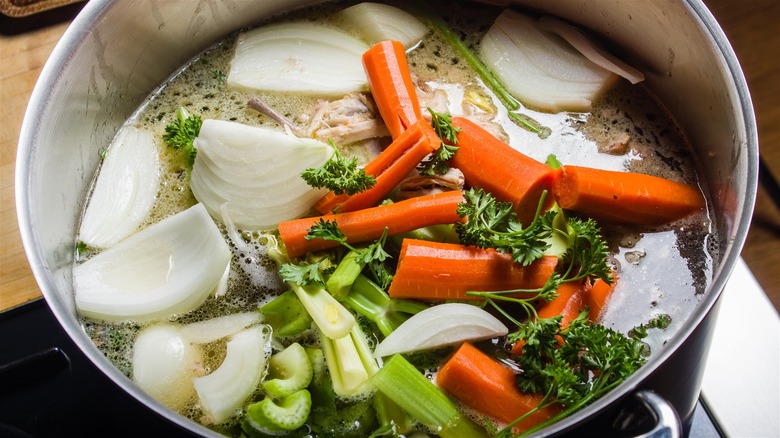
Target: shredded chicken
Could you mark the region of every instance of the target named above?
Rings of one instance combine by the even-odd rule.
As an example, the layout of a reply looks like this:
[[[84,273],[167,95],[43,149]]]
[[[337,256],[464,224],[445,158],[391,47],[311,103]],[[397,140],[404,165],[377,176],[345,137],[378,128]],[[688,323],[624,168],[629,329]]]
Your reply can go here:
[[[349,144],[373,138],[388,136],[389,134],[385,126],[378,117],[373,101],[364,93],[348,94],[344,98],[330,102],[321,100],[308,112],[300,116],[297,123],[283,116],[257,97],[250,98],[248,105],[257,111],[290,128],[294,134],[300,137],[306,137],[315,138],[323,142],[331,140],[338,144]]]
[[[301,120],[307,124],[307,131],[313,137],[321,141],[331,139],[338,144],[354,143],[372,138],[388,136],[389,133],[379,117],[373,102],[368,96],[362,93],[348,94],[343,98],[332,102],[321,101],[314,107],[312,112],[302,115]]]
[[[415,175],[406,179],[399,184],[396,198],[400,200],[452,190],[462,190],[465,183],[465,178],[462,172],[458,169],[454,168],[450,168],[445,174],[432,176]]]
[[[604,153],[611,155],[625,155],[629,150],[629,143],[631,139],[627,133],[623,132],[618,135],[618,136],[603,144],[599,144],[598,147],[599,152]]]
[[[471,90],[464,93],[464,98],[460,101],[461,112],[460,116],[467,118],[503,141],[508,142],[509,138],[501,125],[495,121],[496,109],[492,102],[477,91]],[[440,88],[434,88],[413,74],[412,79],[422,110],[422,116],[430,122],[431,116],[426,108],[430,108],[436,112],[441,113],[450,112],[450,98],[445,90]]]

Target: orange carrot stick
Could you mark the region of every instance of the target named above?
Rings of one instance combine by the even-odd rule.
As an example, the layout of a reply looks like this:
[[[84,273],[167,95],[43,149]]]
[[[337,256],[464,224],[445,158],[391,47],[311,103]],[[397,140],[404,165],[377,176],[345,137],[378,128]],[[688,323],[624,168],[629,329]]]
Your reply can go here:
[[[467,406],[505,423],[511,422],[537,407],[542,399],[542,394],[523,394],[515,384],[515,372],[495,360],[467,342],[462,344],[440,370],[436,377],[436,384]],[[559,412],[559,408],[554,405],[544,408],[530,415],[518,424],[513,430],[517,432],[527,429],[552,417]]]
[[[339,246],[338,242],[318,238],[310,240],[306,239],[309,229],[321,219],[336,222],[350,244],[380,239],[387,227],[389,236],[400,234],[431,225],[456,223],[461,220],[457,213],[458,204],[464,201],[461,191],[449,191],[409,199],[395,203],[346,213],[304,218],[279,223],[280,236],[285,245],[289,257],[298,257],[309,253]]]
[[[542,305],[537,311],[537,317],[542,318],[548,318],[562,316],[560,326],[564,328],[579,315],[580,311],[589,308],[589,319],[593,321],[597,320],[604,305],[609,296],[614,289],[616,282],[609,284],[601,279],[597,279],[592,286],[589,281],[583,283],[577,282],[569,282],[561,284],[556,291],[558,297]],[[514,344],[511,351],[514,356],[522,355],[523,339]],[[564,342],[559,338],[560,343]]]
[[[563,329],[573,320],[578,316],[580,311],[583,307],[583,301],[584,289],[588,286],[582,283],[572,282],[568,282],[560,285],[556,292],[559,295],[553,300],[543,304],[537,311],[538,318],[550,318],[558,316],[562,316],[560,325]],[[513,356],[518,356],[522,354],[522,349],[524,344],[524,340],[520,340],[513,345],[511,352]],[[559,344],[562,345],[563,340],[559,337]]]
[[[513,203],[516,212],[522,224],[527,226],[533,219],[542,192],[551,188],[554,171],[549,166],[523,154],[500,140],[476,124],[462,117],[453,117],[452,124],[461,129],[457,136],[459,150],[449,163],[462,171],[469,186],[482,188],[500,201]],[[547,198],[551,206],[552,197]]]
[[[558,316],[562,316],[561,327],[565,328],[573,320],[578,316],[583,306],[583,301],[584,289],[588,286],[584,284],[576,282],[568,282],[560,285],[557,290],[558,297],[546,303],[536,311],[539,318],[549,318]]]
[[[575,166],[562,166],[555,174],[553,192],[558,203],[562,208],[572,210],[598,220],[639,225],[658,225],[687,216],[695,211],[703,209],[705,204],[702,194],[695,187],[649,175],[605,170]]]
[[[429,154],[439,148],[440,141],[434,130],[425,120],[421,118],[395,140],[380,154],[365,166],[364,171],[376,178],[376,184],[370,189],[351,196],[344,195],[337,195],[333,192],[326,194],[314,207],[321,213],[328,213],[337,208],[340,213],[371,207],[375,205],[382,199]]]
[[[364,69],[367,75],[370,89],[379,111],[393,139],[398,138],[403,131],[422,118],[418,98],[411,77],[404,48],[400,42],[388,40],[377,43],[364,53],[362,58]]]
[[[457,244],[433,242],[414,239],[404,239],[399,258],[397,270],[388,292],[392,298],[413,298],[426,300],[469,299],[481,299],[474,296],[466,295],[466,291],[489,291],[515,289],[532,289],[542,287],[552,274],[557,264],[557,257],[546,256],[530,265],[525,267],[513,262],[511,256],[491,249],[483,249]]]
[[[593,285],[587,284],[583,294],[583,306],[589,308],[589,319],[593,321],[598,321],[605,306],[607,301],[614,290],[617,283],[617,276],[613,271],[613,278],[616,280],[609,284],[600,279],[596,280]]]

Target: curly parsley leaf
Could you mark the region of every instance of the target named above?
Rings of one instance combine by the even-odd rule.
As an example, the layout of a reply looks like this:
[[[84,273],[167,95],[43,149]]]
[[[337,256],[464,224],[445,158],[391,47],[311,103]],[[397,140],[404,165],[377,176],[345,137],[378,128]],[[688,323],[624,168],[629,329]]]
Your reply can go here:
[[[513,205],[508,202],[499,202],[493,196],[481,189],[473,188],[464,193],[464,202],[458,205],[458,216],[466,218],[466,222],[456,224],[456,230],[463,244],[484,248],[493,248],[501,252],[511,254],[514,261],[526,266],[539,259],[550,246],[547,240],[552,234],[552,223],[555,213],[551,211],[544,215],[538,215],[528,227],[523,227],[513,209]]]
[[[664,330],[669,327],[672,321],[671,315],[666,314],[661,314],[654,317],[647,322],[631,329],[628,333],[628,336],[635,339],[643,339],[647,337],[647,331],[650,329],[657,329]]]
[[[331,144],[334,148],[334,153],[323,165],[317,168],[310,168],[303,171],[301,175],[304,180],[312,187],[317,188],[327,188],[337,194],[342,194],[353,195],[369,189],[376,184],[376,179],[373,175],[368,175],[363,168],[358,168],[356,158],[348,159],[343,159],[331,141]]]
[[[517,384],[521,391],[528,393],[540,393],[545,396],[535,411],[556,403],[564,406],[564,411],[551,421],[557,421],[589,404],[622,382],[639,369],[646,361],[646,351],[643,343],[599,324],[589,324],[586,310],[565,327],[561,327],[561,317],[536,319],[520,325],[517,331],[508,336],[510,342],[524,341],[522,353],[514,359],[523,372],[517,375]],[[546,426],[546,421],[525,432],[530,433]],[[502,431],[508,433],[515,421]]]
[[[432,118],[431,125],[437,135],[442,141],[439,148],[427,159],[421,163],[417,168],[420,174],[427,176],[432,176],[446,173],[449,169],[448,161],[451,160],[459,148],[456,145],[458,141],[457,134],[461,129],[452,125],[452,118],[451,114],[434,112],[431,108],[427,108]]]
[[[608,245],[601,235],[600,230],[593,219],[582,220],[578,218],[569,218],[567,222],[568,228],[568,237],[571,243],[569,247],[562,257],[569,265],[569,272],[573,273],[576,268],[576,274],[567,277],[567,282],[587,278],[592,284],[597,277],[611,284],[613,279],[608,262]]]
[[[217,69],[212,71],[212,78],[216,80],[220,83],[226,83],[227,79],[227,75],[221,70]]]
[[[312,240],[317,238],[336,241],[348,247],[346,237],[339,227],[335,220],[332,221],[321,218],[317,222],[309,228],[306,238],[308,240]]]
[[[196,115],[191,115],[185,108],[181,107],[177,112],[175,120],[165,128],[165,133],[163,136],[164,143],[169,147],[178,150],[183,150],[186,155],[188,167],[191,167],[194,162],[197,152],[197,150],[194,145],[194,140],[198,135],[202,125],[202,120],[200,116]]]
[[[290,263],[281,264],[279,272],[282,279],[287,282],[292,282],[302,286],[314,284],[324,287],[325,283],[324,273],[319,262],[312,263],[302,263],[298,265]]]

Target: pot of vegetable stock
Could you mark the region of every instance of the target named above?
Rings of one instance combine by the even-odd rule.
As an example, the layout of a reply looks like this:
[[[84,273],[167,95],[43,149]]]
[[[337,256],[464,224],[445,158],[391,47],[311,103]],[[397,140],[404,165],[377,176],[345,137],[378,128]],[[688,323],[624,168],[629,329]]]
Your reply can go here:
[[[655,228],[616,228],[623,233],[617,245],[609,247],[620,266],[610,265],[617,270],[617,289],[606,305],[602,323],[623,332],[638,326],[656,334],[656,341],[647,340],[652,351],[643,366],[598,399],[579,410],[533,433],[539,435],[552,436],[574,433],[587,435],[647,433],[651,436],[679,436],[688,430],[698,396],[709,345],[718,311],[719,296],[739,255],[748,230],[757,184],[758,143],[753,110],[747,86],[738,62],[724,34],[704,4],[698,0],[661,0],[650,2],[610,0],[571,0],[555,2],[531,0],[513,2],[491,1],[486,4],[437,2],[421,11],[411,4],[394,4],[420,20],[411,20],[409,26],[423,24],[424,32],[392,56],[381,54],[383,62],[407,55],[413,81],[422,82],[446,69],[455,67],[469,71],[470,88],[448,88],[436,84],[459,81],[456,73],[417,89],[421,99],[434,89],[444,90],[452,101],[456,93],[474,109],[467,114],[451,105],[443,107],[457,117],[449,121],[462,128],[458,135],[488,132],[471,126],[468,121],[452,122],[461,118],[487,120],[482,126],[487,126],[502,117],[499,132],[491,141],[521,146],[523,152],[542,162],[551,154],[566,168],[569,164],[625,170],[638,162],[655,160],[670,168],[690,165],[696,177],[695,182],[706,200],[702,222],[706,225],[695,244],[686,246],[685,239],[660,240],[649,250],[641,244],[665,233],[678,237],[686,232],[687,222],[674,222]],[[172,403],[139,382],[141,370],[126,374],[94,341],[100,325],[90,321],[96,313],[78,300],[76,286],[105,288],[106,276],[119,275],[115,271],[138,269],[139,263],[117,266],[115,261],[105,262],[105,270],[88,271],[87,279],[74,280],[85,256],[103,252],[100,244],[84,244],[85,207],[89,199],[97,199],[100,181],[94,178],[99,168],[109,166],[111,154],[120,132],[131,138],[125,145],[143,144],[142,133],[122,131],[126,121],[136,116],[136,125],[174,126],[196,113],[203,116],[204,121],[196,144],[198,148],[194,167],[183,166],[176,177],[161,176],[151,190],[153,200],[167,191],[189,194],[190,171],[194,196],[210,208],[190,214],[186,227],[194,227],[210,217],[214,224],[209,225],[230,242],[231,231],[244,230],[231,244],[234,252],[241,242],[252,241],[251,232],[273,230],[280,221],[287,221],[302,216],[314,201],[310,201],[304,210],[279,219],[267,219],[272,226],[248,225],[239,207],[220,210],[202,199],[208,197],[205,191],[219,189],[209,185],[207,174],[224,165],[230,169],[225,175],[239,174],[246,165],[228,160],[220,162],[213,142],[209,153],[205,130],[217,137],[220,128],[209,119],[222,119],[219,123],[270,126],[283,137],[317,137],[310,130],[303,135],[299,132],[303,123],[296,112],[287,108],[285,99],[273,98],[273,93],[257,94],[267,98],[256,105],[247,104],[244,93],[234,100],[222,99],[226,106],[234,105],[238,110],[215,108],[215,101],[193,104],[205,94],[223,94],[229,97],[231,87],[244,90],[263,87],[240,82],[241,72],[236,72],[240,48],[254,45],[262,53],[257,57],[271,59],[278,52],[287,57],[289,33],[313,46],[305,56],[318,51],[334,57],[330,60],[312,61],[312,72],[318,68],[333,69],[336,89],[353,80],[361,82],[356,91],[367,95],[369,90],[359,60],[357,79],[352,78],[350,69],[342,69],[341,52],[355,51],[359,55],[372,44],[368,31],[387,32],[391,35],[406,35],[412,31],[387,29],[409,24],[393,15],[382,17],[386,12],[360,12],[354,17],[341,16],[341,25],[330,25],[327,30],[341,32],[349,27],[348,36],[306,36],[320,18],[343,13],[343,9],[355,3],[317,5],[313,12],[298,12],[316,3],[305,0],[283,1],[192,2],[188,1],[156,2],[113,2],[105,0],[91,0],[66,32],[45,66],[31,98],[23,123],[16,166],[16,198],[21,234],[33,273],[48,304],[61,325],[97,367],[124,390],[163,417],[196,435],[211,436],[247,425],[233,419],[233,429],[220,429],[217,412],[198,413],[200,408],[208,412],[207,401],[190,402],[189,416],[170,408]],[[524,27],[537,29],[558,47],[570,44],[564,51],[568,53],[576,52],[578,38],[570,38],[571,34],[586,35],[619,59],[610,65],[620,64],[622,60],[631,66],[621,72],[638,70],[639,76],[621,75],[609,80],[607,87],[640,87],[657,101],[658,108],[664,108],[679,127],[680,134],[672,142],[687,142],[691,149],[684,153],[669,153],[643,146],[644,137],[660,143],[677,128],[659,129],[652,123],[660,117],[656,111],[642,109],[621,118],[625,108],[632,107],[633,95],[621,91],[616,99],[619,109],[582,99],[544,107],[544,97],[538,102],[509,86],[513,76],[519,76],[524,61],[508,61],[508,66],[501,67],[509,52],[505,46],[516,30]],[[210,232],[199,230],[198,235],[185,238],[186,244],[204,245],[171,249],[170,263],[163,270],[150,268],[148,278],[139,278],[133,288],[157,275],[174,275],[177,267],[173,262],[177,250],[196,252],[195,257],[176,259],[177,263],[200,263],[197,259],[219,253],[226,261],[221,244],[208,242]],[[608,132],[599,144],[608,148],[597,152],[609,159],[591,161],[590,156],[567,148],[594,148],[594,142],[562,147],[566,138],[581,135],[592,120],[601,118],[602,132],[607,132],[610,125],[630,123],[631,128]],[[110,162],[130,185],[157,178],[156,173],[130,170],[147,160],[140,153]],[[476,63],[486,66],[499,88],[507,85],[509,100],[515,99],[515,107],[507,106],[489,80],[478,79],[468,58],[468,52],[477,57]],[[291,54],[285,61],[290,68],[286,73],[277,73],[280,85],[271,85],[288,97],[302,94],[283,89],[283,84],[297,82],[294,66],[309,61]],[[277,26],[274,21],[302,21],[302,27],[275,30],[276,34],[263,41],[260,34],[251,36],[247,29]],[[318,80],[309,95],[315,95],[319,101],[336,101],[350,91],[326,90],[328,80]],[[642,282],[631,278],[631,270],[647,270],[652,263],[658,266],[643,286],[636,283],[621,290],[621,282]],[[228,273],[218,272],[201,301],[218,301],[220,292],[211,295],[215,282],[224,285]],[[639,300],[643,310],[637,320],[621,322],[618,313],[632,314],[630,300]],[[157,128],[152,146],[165,149],[162,138],[182,134]],[[267,343],[258,359],[262,364],[270,355],[272,362],[281,346]],[[250,79],[267,73],[256,59],[243,74]],[[168,100],[157,108],[138,110],[147,102],[155,106],[155,95],[166,95]],[[387,115],[382,113],[388,129],[373,137],[397,137]],[[693,263],[685,255],[685,251],[704,251],[703,262]],[[674,279],[674,264],[686,265],[688,274],[681,280]],[[650,317],[660,315],[671,318],[663,328],[650,324]],[[189,272],[175,279],[185,283],[184,277],[196,278],[195,283],[208,283],[200,273]],[[193,59],[206,74],[187,76]],[[385,96],[378,96],[378,84],[371,82],[370,89],[380,107]],[[155,251],[154,245],[141,243],[137,254],[149,254]],[[226,416],[242,415],[247,408],[246,401]],[[198,168],[213,167],[202,171],[200,191],[194,181]],[[176,233],[175,227],[158,234],[158,242]],[[108,189],[108,197],[121,198],[126,191]],[[518,82],[533,81],[541,74],[533,71]],[[528,64],[533,64],[538,49],[528,49]],[[148,219],[146,225],[161,220],[166,214],[152,210],[157,219]],[[449,47],[445,34],[459,28]],[[272,392],[267,385],[275,365],[271,364],[263,387]],[[318,142],[318,150],[330,150],[325,138]],[[133,196],[143,197],[143,187],[132,187]],[[248,205],[263,197],[260,193],[248,196]],[[302,155],[287,162],[285,169],[304,159]],[[201,56],[208,49],[218,60],[204,61],[209,57]],[[513,112],[523,114],[519,122],[506,116]],[[464,170],[466,185],[476,185],[469,174]],[[640,119],[649,124],[653,134],[647,135]],[[106,200],[105,210],[122,208]],[[118,317],[113,323],[133,326],[133,317],[129,324]],[[484,416],[472,410],[470,418],[478,420]],[[480,26],[478,16],[483,13],[489,17]],[[550,86],[540,82],[530,87],[542,89]],[[232,333],[228,346],[237,341],[238,335]],[[230,124],[229,132],[237,132],[243,129]],[[230,270],[241,270],[234,258]],[[171,321],[171,315],[162,315],[158,320]],[[250,162],[250,166],[262,166],[262,160]],[[233,183],[252,184],[238,177]],[[411,201],[395,199],[394,206]],[[270,195],[284,198],[284,190]],[[400,120],[408,122],[413,116],[403,115]],[[619,233],[609,225],[604,226],[611,233]],[[402,276],[400,260],[396,279]],[[255,401],[262,399],[262,392],[253,396]],[[488,421],[477,427],[501,423]],[[503,28],[493,32],[501,19]],[[281,116],[273,111],[273,107],[281,108]],[[498,55],[491,59],[489,47]],[[625,425],[638,423],[645,429]],[[294,141],[287,148],[301,147]],[[586,138],[599,136],[593,130]],[[102,246],[120,246],[121,241]],[[239,249],[240,254],[249,259],[249,254]],[[572,218],[581,212],[565,213]],[[220,367],[218,363],[211,365],[211,371]],[[406,132],[425,130],[411,127]],[[328,130],[327,138],[338,135]],[[598,224],[600,211],[593,214]],[[390,95],[399,90],[381,92]],[[370,144],[359,150],[371,150]],[[317,198],[328,192],[318,191]],[[495,350],[503,351],[494,341]],[[357,49],[350,46],[357,39]],[[231,116],[230,111],[237,111],[238,116]],[[385,357],[385,368],[391,362]],[[674,294],[683,295],[675,301]],[[496,175],[502,175],[496,165]],[[187,108],[176,112],[175,107]],[[272,121],[268,114],[277,115]],[[438,39],[429,40],[434,33]],[[267,43],[276,37],[278,42]],[[198,289],[193,283],[189,289]],[[328,368],[337,368],[329,362]],[[269,331],[256,330],[255,334]],[[481,391],[476,387],[468,391]]]

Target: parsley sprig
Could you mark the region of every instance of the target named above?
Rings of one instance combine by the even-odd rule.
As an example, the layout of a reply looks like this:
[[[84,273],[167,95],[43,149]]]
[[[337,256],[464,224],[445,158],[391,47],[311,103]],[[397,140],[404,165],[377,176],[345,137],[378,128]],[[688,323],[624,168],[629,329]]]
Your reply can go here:
[[[532,222],[527,227],[523,227],[513,209],[512,203],[498,201],[490,194],[481,189],[473,188],[464,193],[464,202],[459,205],[457,212],[460,217],[466,218],[466,222],[457,224],[456,229],[462,243],[482,248],[493,248],[501,252],[511,254],[514,261],[526,266],[539,259],[550,246],[547,240],[552,234],[552,220],[556,212],[549,212],[543,215],[540,212],[544,202],[544,194],[540,201],[536,216]]]
[[[327,256],[313,261],[306,261],[299,264],[287,263],[281,264],[279,272],[281,277],[284,281],[296,283],[301,286],[312,285],[318,285],[325,288],[326,276],[336,268],[327,260]]]
[[[329,141],[334,148],[334,154],[321,166],[317,168],[310,168],[303,171],[301,175],[304,180],[312,187],[317,188],[327,188],[337,194],[342,194],[353,195],[369,189],[376,184],[376,180],[374,176],[366,174],[364,168],[358,168],[356,158],[348,159],[342,158],[332,141]]]
[[[471,189],[464,194],[464,202],[459,205],[458,214],[467,220],[456,225],[462,243],[483,248],[492,248],[511,255],[514,261],[526,266],[541,258],[550,247],[553,234],[565,241],[567,249],[562,255],[557,270],[540,289],[519,289],[496,291],[469,291],[469,295],[482,297],[490,305],[514,323],[520,323],[498,305],[497,301],[512,302],[520,305],[531,318],[537,317],[534,302],[540,300],[550,301],[558,296],[556,291],[562,283],[574,281],[595,281],[598,277],[611,284],[613,280],[608,262],[608,247],[595,221],[564,217],[561,209],[553,208],[542,214],[546,192],[541,196],[535,217],[527,227],[523,227],[516,215],[511,203],[498,201],[491,195],[480,189]],[[523,292],[523,297],[511,296]]]
[[[183,150],[186,155],[188,167],[193,165],[196,156],[197,150],[194,145],[194,140],[198,135],[202,125],[202,120],[200,116],[190,114],[185,108],[181,107],[176,113],[176,117],[172,123],[166,126],[163,138],[165,144],[169,147],[178,150]]]
[[[355,247],[348,243],[345,235],[338,226],[336,220],[331,221],[320,218],[308,231],[306,239],[310,240],[318,238],[322,239],[335,241],[348,249],[357,253],[356,262],[363,266],[367,267],[374,279],[383,289],[387,288],[392,280],[392,275],[384,262],[392,256],[385,250],[385,246],[388,234],[388,230],[386,227],[381,238],[369,245],[364,247]]]
[[[417,168],[419,173],[426,176],[433,176],[446,173],[449,169],[448,161],[451,160],[459,148],[456,145],[458,141],[457,134],[461,129],[452,125],[452,115],[448,113],[439,113],[430,108],[427,108],[432,118],[431,125],[438,137],[442,140],[438,149],[427,159],[419,164]]]
[[[587,405],[618,385],[639,369],[646,361],[647,350],[641,341],[629,338],[621,333],[599,324],[589,324],[586,310],[564,328],[560,326],[561,316],[531,320],[519,326],[517,331],[508,336],[510,342],[524,341],[522,354],[515,359],[523,372],[517,376],[518,387],[524,392],[534,392],[544,394],[542,401],[536,408],[508,425],[496,436],[509,436],[513,426],[535,412],[553,404],[561,404],[565,408],[554,417],[524,432],[529,434],[565,417]]]

